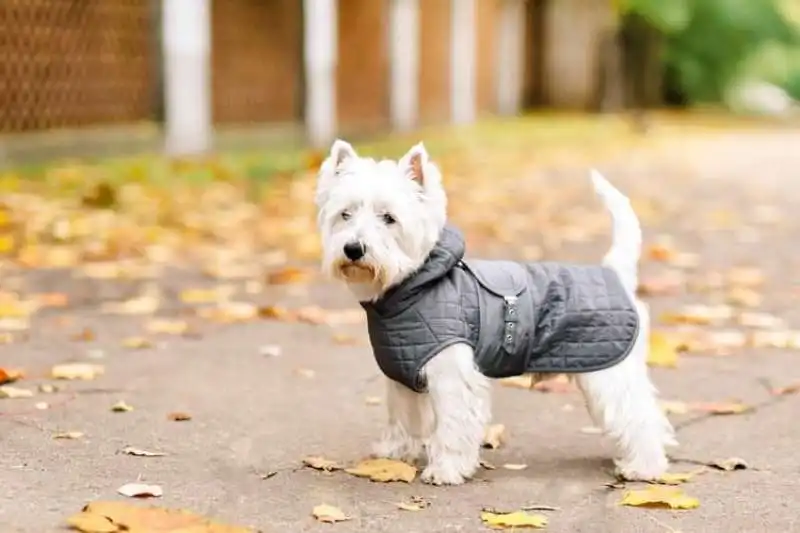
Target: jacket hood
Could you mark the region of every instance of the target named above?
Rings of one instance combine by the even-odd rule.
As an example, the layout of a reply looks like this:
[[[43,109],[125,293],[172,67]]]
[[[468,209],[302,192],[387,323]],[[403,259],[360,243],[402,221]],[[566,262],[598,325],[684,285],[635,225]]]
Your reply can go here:
[[[391,288],[379,299],[374,302],[362,302],[363,308],[371,308],[383,315],[401,311],[413,303],[424,291],[427,287],[444,277],[463,259],[465,252],[465,241],[462,233],[455,226],[445,225],[436,244],[421,267],[399,284]]]

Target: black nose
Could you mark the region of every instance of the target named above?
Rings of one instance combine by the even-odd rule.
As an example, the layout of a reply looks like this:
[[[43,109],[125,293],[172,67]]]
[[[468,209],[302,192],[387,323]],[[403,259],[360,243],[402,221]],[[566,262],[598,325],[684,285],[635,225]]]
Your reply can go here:
[[[360,259],[365,255],[366,249],[364,245],[360,242],[350,242],[344,245],[343,251],[345,256],[352,261],[356,261]]]

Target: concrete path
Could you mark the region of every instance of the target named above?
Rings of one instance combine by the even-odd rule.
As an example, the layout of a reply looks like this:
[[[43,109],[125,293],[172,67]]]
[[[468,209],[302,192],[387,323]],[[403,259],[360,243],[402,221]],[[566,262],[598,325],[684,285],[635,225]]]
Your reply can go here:
[[[581,430],[591,423],[576,393],[540,393],[496,385],[495,422],[506,424],[508,443],[483,455],[498,469],[482,471],[476,480],[462,487],[434,488],[419,482],[380,484],[338,473],[326,474],[299,467],[302,457],[317,454],[349,464],[364,457],[384,418],[383,408],[366,399],[382,395],[382,383],[365,342],[363,325],[325,326],[267,320],[241,324],[202,326],[200,338],[161,337],[157,348],[132,351],[121,346],[122,338],[140,334],[143,317],[113,317],[85,305],[64,311],[50,310],[37,314],[27,342],[0,345],[0,368],[24,367],[31,377],[16,384],[32,388],[53,364],[80,359],[105,365],[105,374],[90,382],[63,382],[64,391],[0,403],[0,531],[34,533],[60,531],[65,519],[91,500],[122,499],[115,489],[134,480],[161,485],[165,493],[156,504],[187,509],[267,532],[381,532],[394,533],[475,532],[485,530],[478,515],[485,506],[511,511],[532,503],[559,508],[548,512],[550,532],[622,533],[649,532],[715,533],[800,531],[800,422],[800,394],[774,397],[768,389],[800,380],[800,350],[743,348],[727,356],[681,355],[678,369],[653,368],[654,377],[665,399],[689,402],[738,400],[759,407],[748,413],[728,416],[674,415],[681,443],[675,457],[700,463],[735,456],[746,460],[751,469],[732,472],[709,471],[681,487],[702,502],[696,510],[674,511],[619,507],[622,490],[608,488],[611,446],[599,436]],[[669,212],[662,220],[645,220],[649,245],[665,233],[674,236],[676,249],[698,254],[701,266],[688,275],[693,281],[733,266],[756,265],[767,276],[760,311],[774,313],[800,330],[800,133],[742,133],[598,163],[613,182],[630,193],[640,206],[647,197]],[[260,304],[317,305],[327,308],[353,307],[346,293],[336,287],[319,282],[306,288],[270,287],[251,298]],[[85,286],[61,274],[37,272],[6,277],[23,280],[28,291],[59,291],[121,298],[131,291],[117,282]],[[715,303],[724,300],[724,292],[684,292],[650,299],[655,317],[689,303]],[[597,260],[608,241],[603,237],[565,245],[546,257]],[[338,506],[354,519],[333,525],[316,523],[310,510],[321,502]],[[574,169],[537,176],[537,185],[583,180],[586,174]],[[163,282],[171,291],[203,284],[201,277],[175,272]],[[399,511],[395,505],[414,496],[431,501],[430,507],[418,512]],[[163,457],[137,457],[119,453],[126,445],[168,453]],[[646,260],[642,279],[662,276],[666,266]],[[91,343],[72,341],[69,336],[87,326],[98,336]],[[54,432],[79,431],[85,435],[77,440],[53,440]],[[178,410],[192,415],[189,422],[170,421],[167,415]],[[109,407],[122,399],[135,410],[116,414]],[[584,209],[603,215],[586,190]],[[505,463],[527,463],[525,470],[503,470]],[[676,463],[673,471],[688,471],[697,465]],[[342,343],[342,334],[354,335],[359,344]],[[41,400],[50,403],[45,411],[34,407]]]

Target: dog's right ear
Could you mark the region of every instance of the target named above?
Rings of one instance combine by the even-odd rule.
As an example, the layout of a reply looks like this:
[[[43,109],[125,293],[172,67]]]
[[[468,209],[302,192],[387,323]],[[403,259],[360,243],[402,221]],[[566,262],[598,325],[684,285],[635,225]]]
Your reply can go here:
[[[336,139],[332,145],[329,158],[333,163],[333,168],[338,169],[346,160],[357,157],[357,154],[354,148],[348,143],[340,139]]]

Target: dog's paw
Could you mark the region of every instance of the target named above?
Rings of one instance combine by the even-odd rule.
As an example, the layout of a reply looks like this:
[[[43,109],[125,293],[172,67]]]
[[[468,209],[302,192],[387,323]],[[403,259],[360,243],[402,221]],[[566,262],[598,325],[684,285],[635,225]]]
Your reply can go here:
[[[436,464],[432,464],[423,470],[421,476],[421,480],[425,483],[438,486],[445,485],[461,485],[469,478],[450,465]]]
[[[643,481],[647,482],[656,481],[662,477],[666,472],[668,468],[668,463],[666,459],[662,461],[654,461],[653,463],[637,462],[630,463],[616,462],[615,475],[619,478],[626,481]]]

